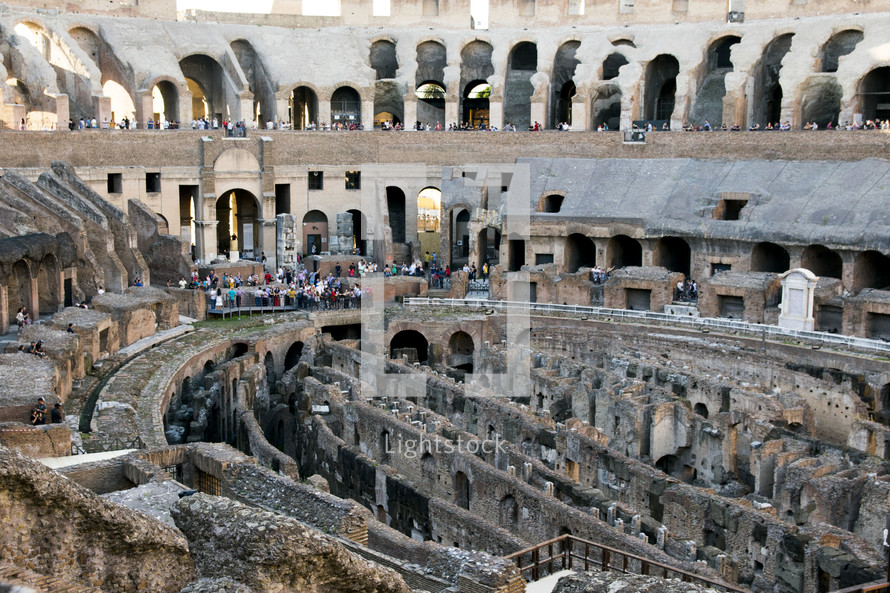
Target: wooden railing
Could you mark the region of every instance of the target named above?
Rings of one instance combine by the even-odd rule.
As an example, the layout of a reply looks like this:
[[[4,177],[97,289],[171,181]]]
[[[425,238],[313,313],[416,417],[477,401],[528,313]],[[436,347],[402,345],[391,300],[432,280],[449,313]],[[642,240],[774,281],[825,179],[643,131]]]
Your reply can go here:
[[[735,593],[748,593],[747,590],[632,554],[569,535],[564,535],[509,555],[504,558],[515,561],[521,573],[530,581],[536,581],[558,570],[583,570],[588,571],[595,567],[602,571],[613,571],[621,573],[660,576],[666,578],[678,578],[685,582],[698,583]]]
[[[890,593],[890,584],[886,579],[881,581],[876,581],[868,583],[856,585],[835,591],[832,593]]]

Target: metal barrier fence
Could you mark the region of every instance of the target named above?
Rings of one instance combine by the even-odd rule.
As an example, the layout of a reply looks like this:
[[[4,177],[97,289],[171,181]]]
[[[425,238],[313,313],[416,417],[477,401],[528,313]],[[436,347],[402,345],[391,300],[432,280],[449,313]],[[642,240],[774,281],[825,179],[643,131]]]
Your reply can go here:
[[[590,570],[595,567],[604,572],[661,576],[665,578],[678,577],[684,582],[689,582],[722,589],[734,593],[747,593],[745,589],[737,587],[639,556],[569,535],[563,535],[504,557],[514,561],[522,574],[531,582],[536,581],[558,570]]]
[[[875,354],[890,355],[890,342],[866,338],[815,331],[794,330],[773,325],[759,324],[721,318],[703,318],[645,311],[584,306],[477,299],[456,299],[411,297],[404,300],[405,306],[423,306],[457,308],[486,308],[496,310],[512,310],[520,312],[546,313],[598,318],[613,321],[629,321],[637,323],[655,323],[668,324],[705,331],[713,330],[727,332],[744,333],[756,338],[779,340],[793,340],[810,344],[816,347],[832,345]]]
[[[246,312],[250,314],[300,310],[336,310],[360,308],[361,299],[352,295],[333,297],[327,293],[317,298],[305,297],[290,297],[286,295],[264,297],[260,297],[248,294],[231,299],[226,295],[220,302],[208,295],[207,300],[207,308],[208,314],[221,315],[225,316],[234,313]]]

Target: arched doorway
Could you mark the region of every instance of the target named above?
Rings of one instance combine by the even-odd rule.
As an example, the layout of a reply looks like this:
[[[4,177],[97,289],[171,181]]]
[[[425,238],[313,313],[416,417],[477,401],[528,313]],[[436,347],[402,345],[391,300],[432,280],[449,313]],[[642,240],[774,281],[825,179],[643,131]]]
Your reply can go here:
[[[890,66],[884,66],[873,70],[863,77],[859,85],[857,94],[859,106],[859,110],[863,115],[863,120],[881,120],[890,119]]]
[[[723,100],[726,93],[725,80],[726,75],[733,70],[733,64],[731,60],[731,47],[741,42],[741,37],[729,35],[719,38],[711,43],[706,53],[707,72],[701,77],[694,103],[690,112],[689,120],[695,125],[703,125],[706,120],[713,127],[719,127],[723,121]]]
[[[427,339],[419,332],[415,330],[403,330],[394,335],[390,342],[390,358],[395,359],[400,359],[407,356],[408,361],[424,363],[428,360],[429,346]]]
[[[367,256],[367,239],[366,235],[367,229],[367,223],[364,215],[360,210],[352,209],[347,212],[352,215],[353,230],[352,243],[352,247],[355,253],[362,256]]]
[[[488,128],[490,121],[490,113],[489,100],[491,93],[491,87],[486,81],[475,81],[467,86],[463,103],[463,117],[462,121],[466,122],[471,128],[476,129]]]
[[[850,54],[855,48],[864,38],[864,32],[857,30],[849,29],[835,33],[825,44],[822,49],[821,72],[837,72],[838,68],[838,62],[840,57]]]
[[[295,341],[289,348],[285,355],[284,370],[286,372],[298,365],[304,346],[303,341]]]
[[[391,79],[395,78],[398,67],[397,52],[396,44],[388,40],[378,40],[372,44],[369,57],[371,66],[375,71],[377,80]]]
[[[386,191],[387,207],[393,243],[406,243],[406,200],[404,192],[399,188],[395,186],[387,186]]]
[[[675,455],[666,455],[656,460],[656,468],[667,474],[684,482],[691,484],[696,479],[697,472],[694,467],[685,464]]]
[[[361,98],[357,90],[350,87],[340,87],[331,95],[331,111],[332,123],[341,124],[348,126],[353,125],[357,126],[361,124],[362,120],[362,109]]]
[[[450,230],[451,261],[453,268],[468,263],[469,255],[469,229],[470,213],[467,209],[460,207],[456,207],[451,210],[450,215],[451,219]]]
[[[620,126],[621,106],[622,93],[617,85],[613,84],[606,84],[599,87],[594,94],[591,102],[592,124],[592,129],[597,129],[601,126],[606,127],[610,130],[618,130]]]
[[[566,273],[576,273],[580,268],[584,267],[593,268],[596,264],[596,247],[592,240],[588,237],[578,233],[572,233],[566,239],[564,254],[564,264]]]
[[[677,237],[662,237],[656,243],[653,256],[654,265],[663,267],[673,272],[681,272],[689,279],[691,267],[691,250],[689,245],[684,239]]]
[[[843,262],[841,256],[836,252],[821,245],[809,245],[803,252],[801,260],[801,267],[809,270],[817,276],[841,279],[843,270]]]
[[[8,316],[12,324],[15,322],[15,318],[19,308],[23,306],[27,307],[32,315],[31,288],[31,283],[30,270],[28,264],[23,260],[19,260],[14,264],[7,280],[8,308]]]
[[[552,70],[550,128],[562,122],[572,124],[572,98],[576,93],[576,87],[573,80],[576,69],[580,62],[575,56],[580,45],[580,41],[569,41],[561,46],[557,52]]]
[[[129,121],[135,121],[136,117],[135,105],[131,94],[121,85],[115,81],[111,80],[107,80],[102,87],[103,94],[111,99],[111,122],[116,125],[126,118]]]
[[[854,288],[856,292],[866,288],[890,290],[890,258],[876,251],[867,251],[857,255],[854,265]]]
[[[151,117],[156,121],[179,121],[179,95],[177,87],[171,82],[165,80],[159,82],[152,87],[152,112]],[[197,112],[193,110],[193,117],[196,118],[203,116],[203,112]],[[140,128],[145,126],[147,122],[137,122]]]
[[[298,86],[294,90],[291,96],[291,124],[294,130],[306,130],[318,124],[318,99],[316,94],[311,88],[304,86]]]
[[[192,113],[195,118],[203,116],[209,119],[216,118],[220,125],[224,119],[240,117],[240,108],[235,107],[236,95],[227,82],[227,78],[221,66],[215,59],[203,54],[196,54],[187,57],[180,61],[180,67],[192,94]]]
[[[618,235],[611,238],[607,246],[607,259],[609,266],[616,269],[631,266],[642,266],[642,247],[638,241],[626,235]]]
[[[837,127],[843,93],[843,88],[833,76],[821,75],[809,78],[803,85],[800,95],[800,119],[798,127],[802,128],[808,123],[815,122],[822,129],[826,129],[829,123]]]
[[[518,506],[512,495],[507,495],[500,501],[499,505],[498,522],[500,526],[508,530],[517,527],[519,517]]]
[[[427,187],[420,191],[417,198],[417,226],[421,252],[425,253],[439,252],[441,237],[441,191],[434,187]],[[440,265],[442,260],[437,260]]]
[[[448,361],[450,366],[472,373],[473,369],[474,341],[468,333],[459,330],[450,336],[448,345],[450,354]]]
[[[426,82],[418,87],[415,94],[417,98],[417,120],[421,125],[441,123],[445,122],[445,107],[446,91],[444,85],[437,82]]]
[[[790,265],[790,257],[786,249],[776,244],[767,242],[762,242],[755,245],[752,250],[751,261],[751,272],[760,272],[783,273],[789,269]]]
[[[648,121],[657,122],[669,121],[673,113],[675,104],[676,78],[679,73],[679,62],[674,56],[666,54],[660,54],[646,66],[645,87],[645,102],[644,119]]]
[[[489,268],[498,265],[499,261],[501,236],[500,231],[492,227],[487,227],[480,231],[477,240],[477,248],[479,256],[479,260],[478,265],[481,272],[481,267],[484,263],[488,263]]]
[[[233,256],[236,252],[240,257],[253,258],[261,244],[258,202],[253,194],[243,189],[236,189],[224,193],[216,202],[217,226],[217,248],[220,255]]]
[[[58,262],[54,255],[47,254],[39,264],[37,280],[39,313],[43,315],[57,311],[61,303],[61,289],[60,270]]]
[[[483,119],[487,123],[489,118],[488,109],[488,98],[491,92],[487,79],[494,74],[494,68],[491,60],[493,48],[489,43],[475,39],[461,49],[461,74],[460,78],[461,102],[460,111],[463,122],[473,122],[473,115],[477,122]],[[469,99],[470,105],[466,104]]]
[[[749,110],[753,115],[751,123],[758,123],[763,128],[769,123],[779,122],[781,115],[781,103],[783,92],[779,80],[783,59],[790,49],[794,33],[787,33],[776,38],[767,45],[756,67],[752,69],[753,85],[753,92],[749,98],[750,103]]]
[[[520,42],[511,51],[508,58],[508,67],[506,75],[504,97],[504,121],[513,125],[520,130],[527,130],[531,125],[531,97],[534,92],[534,88],[530,78],[536,73],[538,57],[536,44],[529,42]]]
[[[328,220],[326,215],[322,212],[318,210],[310,210],[303,218],[303,241],[304,253],[311,255],[320,254],[327,249],[328,225]]]

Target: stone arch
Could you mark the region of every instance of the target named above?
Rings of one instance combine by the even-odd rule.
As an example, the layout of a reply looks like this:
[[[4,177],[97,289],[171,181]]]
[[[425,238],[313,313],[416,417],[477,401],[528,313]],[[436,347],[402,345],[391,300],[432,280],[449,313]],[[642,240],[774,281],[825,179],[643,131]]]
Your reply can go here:
[[[564,266],[566,273],[577,273],[581,267],[593,268],[596,264],[596,247],[592,240],[588,237],[579,233],[573,233],[566,238],[564,252]]]
[[[774,243],[766,242],[762,242],[755,245],[752,250],[751,257],[751,272],[762,272],[783,273],[790,268],[790,256],[785,248]]]
[[[472,90],[481,83],[487,84],[487,79],[494,74],[492,59],[493,48],[491,44],[485,41],[477,39],[467,43],[461,50],[461,58],[460,93],[459,98],[461,102],[458,112],[462,114],[463,121],[469,121],[470,109],[488,109],[487,99],[484,106],[480,103],[476,105],[467,105],[467,99],[474,100],[469,95]]]
[[[850,54],[864,38],[864,34],[861,30],[855,29],[847,29],[837,32],[832,35],[826,43],[822,46],[820,60],[821,71],[830,73],[837,72],[839,64],[839,58],[846,55]]]
[[[454,266],[468,262],[469,254],[469,225],[471,217],[470,210],[466,205],[457,205],[451,207],[448,212],[449,230],[449,246],[450,262]]]
[[[811,271],[817,276],[841,279],[843,271],[843,262],[841,256],[836,252],[828,248],[821,245],[814,244],[805,248],[802,254],[801,263],[801,267]]]
[[[352,209],[347,211],[352,217],[353,228],[352,245],[353,249],[358,249],[357,254],[363,256],[367,255],[367,220],[363,212],[357,209]]]
[[[619,130],[620,124],[622,93],[618,85],[612,84],[606,84],[598,87],[593,94],[591,101],[592,129],[596,129],[601,125],[606,126],[611,130]]]
[[[416,361],[422,363],[426,363],[429,356],[429,344],[427,339],[423,334],[416,330],[402,330],[394,335],[391,339],[389,344],[390,358],[395,359],[402,358],[403,355],[407,355],[409,361]]]
[[[259,172],[261,167],[258,160],[250,151],[243,148],[230,148],[221,152],[214,161],[213,166],[214,172]]]
[[[417,199],[417,221],[418,233],[424,232],[431,233],[437,245],[440,241],[441,225],[441,190],[433,186],[423,188],[418,194]]]
[[[245,114],[241,114],[242,119],[256,121],[259,128],[263,129],[266,121],[275,121],[277,117],[275,101],[275,91],[261,59],[250,42],[244,39],[238,39],[229,44],[247,81],[250,92],[254,94],[253,112],[249,118]]]
[[[890,102],[890,66],[883,66],[872,70],[862,77],[857,88],[857,94],[858,112],[862,113],[863,120],[890,119],[890,107],[886,107]]]
[[[159,76],[146,83],[145,88],[150,90],[152,97],[152,113],[142,113],[143,120],[149,118],[156,120],[176,121],[181,119],[179,99],[181,90],[187,90],[187,81],[184,86],[174,78],[167,76]],[[137,123],[141,127],[146,126],[146,121],[141,121]],[[193,112],[193,117],[198,118],[200,114]]]
[[[513,124],[520,130],[527,130],[532,123],[531,118],[531,98],[535,90],[530,78],[537,72],[538,54],[536,43],[524,41],[516,44],[509,53],[504,93],[504,122]]]
[[[321,210],[311,210],[305,214],[302,221],[303,235],[303,243],[304,253],[309,254],[319,254],[327,249],[328,225],[328,218]]]
[[[259,221],[262,215],[260,202],[252,193],[244,189],[236,188],[223,194],[216,203],[217,237],[217,253],[222,254],[232,255],[236,252],[240,255],[251,257],[258,247],[262,246],[261,227]]]
[[[369,58],[371,68],[375,70],[377,80],[390,79],[395,78],[398,67],[397,50],[396,43],[389,39],[378,39],[372,43]]]
[[[626,56],[620,52],[611,52],[602,63],[601,72],[601,76],[602,80],[611,80],[618,77],[620,73],[620,68],[628,64],[629,62]]]
[[[696,479],[697,470],[689,465],[685,465],[676,455],[669,454],[661,457],[656,462],[656,468],[667,474],[684,482],[691,483]]]
[[[790,50],[794,33],[785,33],[775,38],[766,46],[760,59],[751,71],[753,79],[752,92],[749,96],[749,110],[752,114],[753,123],[757,123],[762,126],[779,121],[781,114],[781,105],[783,94],[783,90],[779,82],[779,75],[784,57]]]
[[[462,330],[454,332],[449,338],[448,343],[449,354],[448,361],[449,366],[467,371],[473,373],[474,357],[475,346],[473,337],[468,333]]]
[[[384,122],[388,122],[394,125],[403,123],[404,115],[404,94],[399,84],[392,79],[377,81],[375,86],[374,101],[374,119],[375,127],[382,127]]]
[[[357,125],[362,123],[362,100],[360,92],[351,86],[346,85],[338,87],[332,94],[330,102],[332,123],[339,123],[348,125],[353,124]]]
[[[444,80],[445,76],[444,71],[447,66],[447,59],[445,44],[437,40],[427,40],[419,43],[416,48],[416,60],[415,87],[419,89],[424,83],[431,82],[438,84],[444,88]]]
[[[465,88],[463,98],[463,114],[462,121],[467,123],[472,129],[480,129],[487,128],[490,124],[490,99],[492,88],[488,82],[483,80],[479,80],[469,83]]]
[[[653,256],[653,261],[654,265],[663,267],[673,272],[679,272],[684,274],[688,279],[691,271],[691,250],[687,241],[679,237],[668,236],[659,238],[655,246]]]
[[[214,57],[201,53],[196,53],[183,57],[179,62],[180,68],[189,88],[192,94],[192,113],[194,117],[205,116],[208,120],[216,118],[220,124],[225,119],[240,117],[240,108],[238,104],[238,94],[232,86],[221,65]]]
[[[387,209],[389,217],[389,224],[392,234],[392,243],[406,243],[406,228],[407,224],[406,211],[406,197],[404,191],[395,186],[386,186],[386,193]]]
[[[565,196],[565,192],[557,192],[551,191],[541,197],[539,201],[537,211],[543,213],[559,213],[563,204]]]
[[[890,290],[890,260],[887,256],[876,251],[865,251],[856,256],[854,264],[854,290],[857,292],[867,288]]]
[[[505,529],[512,529],[517,527],[519,523],[519,508],[517,503],[513,496],[508,494],[501,499],[498,505],[498,524]]]
[[[707,405],[701,402],[695,404],[693,409],[694,413],[707,419],[709,415],[709,411]]]
[[[31,301],[31,277],[30,266],[26,260],[19,260],[12,265],[10,272],[6,279],[7,288],[8,314],[11,321],[15,320],[16,315],[20,307],[24,306],[28,308],[33,316],[33,305]]]
[[[462,471],[457,471],[454,475],[453,481],[454,499],[455,504],[459,507],[468,510],[470,509],[471,499],[471,483],[467,475]]]
[[[304,130],[309,129],[314,125],[318,125],[318,93],[312,88],[305,85],[298,85],[290,94],[290,119],[293,129],[298,130]]]
[[[286,352],[284,362],[284,371],[286,372],[296,366],[299,362],[303,352],[304,344],[302,341],[295,341]]]
[[[571,40],[562,44],[557,51],[554,61],[551,77],[551,103],[550,123],[552,128],[554,124],[562,122],[572,123],[572,97],[576,94],[577,90],[574,79],[577,67],[581,62],[577,59],[576,54],[581,45],[580,41]]]
[[[823,130],[827,128],[828,124],[837,125],[843,96],[843,89],[834,76],[818,75],[809,78],[804,82],[799,93],[799,103],[800,115],[798,119],[798,127],[803,128],[807,123],[814,122]]]
[[[695,99],[689,117],[691,123],[700,125],[707,121],[714,127],[719,127],[723,121],[723,101],[726,93],[725,80],[725,75],[733,70],[733,64],[731,60],[731,47],[741,42],[741,37],[734,35],[725,35],[713,41],[706,52],[705,61],[706,70],[701,76]]]
[[[489,268],[498,265],[500,252],[501,234],[499,230],[493,227],[485,227],[477,234],[477,251],[479,258],[478,265],[481,271],[481,266],[485,263],[489,263]]]
[[[445,122],[445,112],[446,90],[443,84],[435,81],[427,81],[418,86],[415,94],[417,98],[417,121],[423,124],[431,124],[434,122]]]
[[[607,258],[608,266],[612,268],[621,268],[631,266],[642,266],[642,248],[639,241],[626,235],[616,235],[611,238],[607,245]]]
[[[615,47],[625,46],[627,47],[636,48],[635,42],[631,38],[623,37],[619,37],[610,41],[611,45]]]
[[[61,272],[60,265],[56,256],[50,253],[44,256],[38,266],[38,272],[36,280],[38,291],[38,298],[37,309],[42,315],[57,310],[62,301],[61,292]]]
[[[676,57],[669,54],[660,54],[647,64],[645,72],[644,109],[644,119],[650,121],[669,121],[674,111],[676,99],[676,78],[679,73],[679,63]]]
[[[100,70],[103,94],[111,99],[111,121],[119,123],[125,116],[134,120],[136,112],[135,107],[136,95],[131,79],[124,75],[121,62],[114,53],[113,49],[101,38],[92,26],[84,23],[68,23],[68,34]]]

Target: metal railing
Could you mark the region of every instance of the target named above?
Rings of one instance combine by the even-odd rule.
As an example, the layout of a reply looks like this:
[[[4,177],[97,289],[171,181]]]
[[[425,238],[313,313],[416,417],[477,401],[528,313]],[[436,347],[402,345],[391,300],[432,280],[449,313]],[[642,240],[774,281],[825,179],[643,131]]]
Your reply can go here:
[[[314,311],[351,309],[361,307],[361,299],[352,295],[338,295],[337,299],[327,293],[316,298],[306,296],[292,298],[286,295],[264,297],[260,297],[249,294],[231,299],[227,296],[223,298],[221,306],[211,297],[207,295],[207,313],[224,317],[245,313],[249,315],[299,310]]]
[[[795,330],[772,325],[752,323],[722,318],[705,318],[644,311],[546,303],[536,303],[479,299],[413,298],[404,299],[405,306],[424,306],[458,308],[487,308],[497,310],[513,310],[523,312],[545,313],[592,317],[613,321],[628,321],[636,323],[662,323],[708,331],[713,330],[725,332],[748,334],[752,337],[782,341],[789,340],[807,343],[817,347],[832,345],[882,355],[890,355],[890,342],[880,340],[816,331]]]
[[[132,449],[142,449],[146,448],[144,441],[137,435],[134,439],[126,440],[116,437],[109,439],[92,439],[83,441],[83,447],[79,446],[75,443],[71,443],[71,455],[77,455],[99,453]]]
[[[685,582],[698,583],[736,593],[748,593],[746,589],[741,588],[626,552],[567,534],[508,555],[504,559],[513,560],[525,578],[532,582],[554,573],[554,567],[558,570],[590,570],[595,567],[604,572],[612,571],[627,574],[652,575],[667,578],[676,577]]]
[[[856,585],[834,591],[833,593],[890,593],[890,584],[886,579],[881,581],[876,581],[868,583]]]

